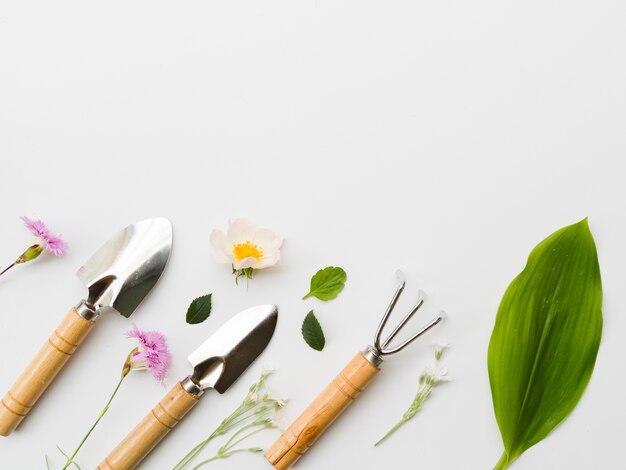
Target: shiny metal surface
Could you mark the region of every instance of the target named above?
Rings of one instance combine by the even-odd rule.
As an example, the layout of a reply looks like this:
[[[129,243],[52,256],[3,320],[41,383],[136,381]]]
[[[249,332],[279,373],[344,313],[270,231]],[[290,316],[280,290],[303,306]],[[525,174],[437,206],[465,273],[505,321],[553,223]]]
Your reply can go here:
[[[377,367],[383,362],[383,358],[377,350],[372,346],[368,345],[362,352],[362,354],[365,358],[367,360],[373,365]]]
[[[364,357],[373,365],[377,367],[382,363],[384,356],[399,352],[422,335],[441,322],[446,318],[446,314],[442,311],[434,318],[424,326],[397,346],[389,348],[391,343],[424,303],[425,294],[420,289],[418,299],[416,303],[412,308],[396,326],[385,340],[381,339],[382,333],[397,302],[406,285],[404,275],[399,270],[396,274],[399,280],[399,284],[376,330],[374,345],[366,348],[363,352]]]
[[[85,300],[81,300],[81,302],[75,306],[76,311],[78,315],[89,321],[94,321],[98,317],[98,313],[96,309],[88,304]]]
[[[191,376],[188,376],[180,382],[181,386],[189,393],[197,397],[201,396],[205,391],[192,380]]]
[[[77,275],[85,284],[89,290],[89,295],[86,301],[87,306],[98,314],[111,310],[115,310],[124,316],[129,317],[159,279],[168,261],[172,245],[172,225],[166,218],[152,218],[128,226],[110,239],[78,270]]]
[[[191,380],[202,389],[213,388],[222,394],[236,380],[263,351],[272,337],[276,326],[278,310],[276,305],[261,305],[244,310],[230,319],[187,358],[194,368]]]

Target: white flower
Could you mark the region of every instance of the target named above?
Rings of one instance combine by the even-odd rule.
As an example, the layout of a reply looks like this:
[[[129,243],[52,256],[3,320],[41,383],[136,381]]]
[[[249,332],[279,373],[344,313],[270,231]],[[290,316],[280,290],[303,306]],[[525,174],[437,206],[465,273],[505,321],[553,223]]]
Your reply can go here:
[[[266,366],[263,366],[261,373],[261,378],[264,380],[270,375],[274,373],[276,370],[275,368]]]
[[[211,254],[215,262],[231,264],[235,270],[254,269],[261,269],[277,265],[280,261],[280,248],[284,239],[272,231],[264,228],[257,228],[254,223],[246,219],[236,219],[229,222],[227,234],[220,230],[213,230],[210,236]]]
[[[426,366],[423,374],[424,380],[431,383],[435,385],[444,382],[448,382],[452,380],[448,373],[447,368],[440,366],[437,364],[430,364]]]
[[[450,344],[445,342],[440,339],[437,339],[430,344],[434,348],[436,360],[440,360],[444,351],[445,350],[450,347]]]
[[[288,398],[284,397],[276,397],[269,393],[266,393],[265,397],[264,395],[264,400],[270,402],[274,404],[279,408],[284,408],[288,402]]]
[[[431,343],[435,350],[440,350],[442,351],[450,347],[450,344],[440,339],[437,339]]]

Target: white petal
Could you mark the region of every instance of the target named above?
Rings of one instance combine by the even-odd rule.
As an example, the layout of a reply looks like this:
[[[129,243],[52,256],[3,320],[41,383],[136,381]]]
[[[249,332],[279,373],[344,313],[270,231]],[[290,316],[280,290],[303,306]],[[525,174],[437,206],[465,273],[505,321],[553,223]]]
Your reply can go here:
[[[256,229],[255,223],[247,219],[236,219],[230,222],[226,236],[226,240],[229,245],[233,245],[253,240]]]
[[[253,257],[248,257],[243,259],[238,262],[235,260],[233,264],[235,269],[244,269],[248,268],[253,267],[257,261],[257,259]]]
[[[280,252],[276,251],[273,256],[263,256],[256,264],[252,266],[255,269],[262,269],[274,266],[280,263]]]
[[[442,351],[450,347],[450,344],[440,339],[436,339],[436,340],[432,342],[432,348],[433,346],[436,350],[440,350]]]
[[[272,256],[281,246],[283,241],[282,237],[279,236],[270,230],[261,228],[255,231],[254,239],[251,241],[258,246],[263,250],[265,256]]]
[[[220,230],[212,230],[210,237],[210,254],[214,261],[218,263],[232,263],[232,255],[230,256],[232,250],[230,250],[226,242],[226,235]]]
[[[264,378],[274,373],[277,370],[273,367],[264,365],[262,368],[261,374]]]

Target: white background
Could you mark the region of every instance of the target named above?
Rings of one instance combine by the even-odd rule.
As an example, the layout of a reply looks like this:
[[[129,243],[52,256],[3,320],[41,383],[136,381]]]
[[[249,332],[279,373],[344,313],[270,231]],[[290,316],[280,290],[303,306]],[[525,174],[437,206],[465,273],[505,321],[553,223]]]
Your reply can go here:
[[[11,262],[31,241],[17,216],[41,217],[67,238],[71,249],[62,260],[45,256],[0,278],[0,394],[5,392],[69,308],[85,295],[73,272],[110,235],[130,223],[152,216],[167,216],[174,224],[175,242],[170,263],[160,283],[131,319],[141,327],[166,332],[175,360],[167,381],[168,388],[189,372],[185,356],[233,313],[257,303],[278,303],[281,315],[274,339],[259,361],[224,395],[210,393],[145,462],[143,469],[168,469],[235,407],[264,364],[279,369],[269,384],[275,393],[291,397],[281,421],[287,426],[358,350],[366,346],[395,287],[394,269],[406,270],[409,284],[398,310],[408,309],[420,287],[430,294],[421,321],[445,307],[451,320],[435,334],[386,362],[377,380],[298,464],[298,469],[343,468],[491,469],[503,450],[492,408],[486,365],[487,346],[500,298],[534,245],[555,230],[588,216],[597,243],[603,277],[605,328],[595,373],[578,407],[562,426],[513,465],[516,470],[622,468],[626,415],[623,397],[626,319],[622,293],[626,284],[625,158],[626,98],[626,6],[623,1],[551,1],[341,2],[320,0],[268,2],[2,2],[0,9],[0,263]],[[123,336],[132,323],[119,316],[104,318],[15,434],[0,440],[0,469],[43,469],[45,453],[57,466],[62,461],[55,445],[72,450],[106,401],[132,342]],[[212,228],[225,228],[229,218],[244,216],[284,235],[283,266],[260,274],[248,287],[236,286],[227,266],[212,263],[207,239]],[[145,373],[134,373],[124,384],[111,409],[77,459],[84,469],[93,468],[166,392]],[[438,336],[454,345],[445,360],[455,381],[437,389],[422,413],[379,449],[372,446],[410,404],[421,370],[431,357],[428,342]],[[312,273],[327,265],[341,265],[349,273],[346,289],[334,302],[301,301]],[[298,331],[304,315],[314,308],[326,332],[327,346],[320,354],[305,346]],[[190,326],[183,319],[191,298],[213,291],[214,313],[205,324]],[[212,465],[224,469],[270,468],[260,456],[244,455]],[[278,434],[270,432],[250,445],[269,445]]]

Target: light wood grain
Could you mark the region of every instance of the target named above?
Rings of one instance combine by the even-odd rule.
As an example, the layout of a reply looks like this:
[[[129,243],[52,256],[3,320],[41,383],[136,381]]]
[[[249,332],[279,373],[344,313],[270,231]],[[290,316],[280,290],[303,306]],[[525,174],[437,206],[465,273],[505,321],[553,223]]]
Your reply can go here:
[[[14,385],[4,397],[0,403],[0,435],[7,436],[12,433],[28,413],[89,332],[93,326],[95,322],[86,320],[77,313],[75,309],[71,309],[64,319],[40,350],[18,379]]]
[[[133,470],[187,413],[198,401],[198,397],[192,395],[183,388],[179,382],[172,389],[157,405],[128,435],[106,458],[97,468],[101,470]]]
[[[307,451],[328,427],[346,408],[359,394],[379,371],[377,367],[373,366],[360,352],[293,423],[265,454],[266,459],[278,470],[284,470],[289,468]]]

